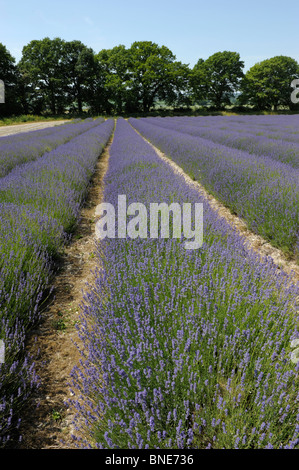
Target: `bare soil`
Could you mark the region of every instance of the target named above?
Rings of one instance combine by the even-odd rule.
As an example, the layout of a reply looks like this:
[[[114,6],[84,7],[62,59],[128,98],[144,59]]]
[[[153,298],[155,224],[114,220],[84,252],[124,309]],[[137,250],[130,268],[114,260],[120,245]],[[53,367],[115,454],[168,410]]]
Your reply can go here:
[[[27,132],[50,127],[54,127],[54,126],[63,124],[64,123],[70,121],[68,120],[52,120],[54,121],[36,122],[32,123],[14,124],[4,126],[0,126],[0,137],[5,136],[12,135],[20,133]]]

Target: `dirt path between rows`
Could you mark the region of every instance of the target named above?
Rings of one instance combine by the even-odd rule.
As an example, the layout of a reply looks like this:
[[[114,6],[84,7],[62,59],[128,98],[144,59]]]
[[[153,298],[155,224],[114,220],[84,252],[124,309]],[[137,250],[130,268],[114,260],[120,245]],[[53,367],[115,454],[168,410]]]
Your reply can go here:
[[[54,127],[54,126],[63,124],[66,122],[70,122],[70,120],[56,120],[52,121],[38,122],[31,123],[17,124],[13,124],[5,126],[0,126],[0,137],[12,135],[20,133],[33,131],[50,127]]]
[[[33,355],[37,373],[40,379],[41,384],[39,388],[34,394],[28,405],[23,417],[20,432],[22,440],[18,448],[25,449],[68,449],[77,448],[72,434],[78,436],[73,426],[75,411],[67,407],[65,403],[70,399],[76,399],[70,393],[70,374],[74,366],[79,363],[81,357],[77,345],[82,347],[76,326],[82,312],[81,305],[87,285],[93,285],[94,273],[97,263],[94,255],[95,247],[95,208],[102,201],[103,193],[103,179],[108,167],[109,151],[113,138],[113,134],[98,161],[85,203],[82,209],[81,219],[74,233],[72,240],[65,248],[63,256],[57,265],[57,271],[53,280],[54,289],[52,301],[46,307],[43,313],[43,321],[37,330],[33,331],[28,346],[28,351]]]

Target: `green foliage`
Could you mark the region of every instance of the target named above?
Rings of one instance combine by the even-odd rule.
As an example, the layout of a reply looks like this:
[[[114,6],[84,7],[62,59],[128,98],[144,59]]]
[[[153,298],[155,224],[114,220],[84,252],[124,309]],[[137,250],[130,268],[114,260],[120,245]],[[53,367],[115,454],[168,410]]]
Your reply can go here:
[[[21,110],[20,100],[18,98],[19,95],[20,79],[17,68],[15,64],[15,60],[4,45],[0,42],[0,79],[4,82],[5,88],[5,103],[0,103],[0,116],[8,116],[14,113],[19,113]]]
[[[109,112],[113,109],[120,114],[124,111],[124,106],[129,96],[127,88],[127,84],[129,80],[129,59],[128,52],[124,45],[119,45],[110,50],[104,49],[96,55],[96,60],[98,64],[99,81],[98,86],[103,82],[105,90],[103,95],[107,97],[105,109]]]
[[[63,50],[63,61],[64,77],[67,77],[64,88],[67,98],[68,105],[76,101],[77,105],[77,109],[78,113],[82,113],[83,102],[89,101],[93,81],[95,80],[97,72],[95,56],[93,50],[86,47],[81,41],[72,41],[70,42],[65,42]]]
[[[120,114],[124,112],[132,113],[137,112],[148,112],[154,105],[157,100],[163,100],[166,104],[173,105],[189,104],[188,98],[189,84],[189,70],[188,66],[175,60],[175,56],[167,47],[158,45],[149,41],[142,41],[138,42],[134,42],[128,50],[122,45],[109,50],[103,50],[96,56],[100,68],[103,74],[105,90],[108,94],[111,109]]]
[[[147,113],[153,105],[156,99],[164,100],[168,104],[176,104],[183,92],[188,93],[188,67],[180,62],[177,62],[174,55],[167,47],[158,45],[149,41],[142,42],[134,42],[129,50],[131,70],[130,89],[137,102],[137,110],[138,108]]]
[[[218,109],[221,109],[224,105],[229,104],[234,93],[238,90],[243,73],[244,62],[240,60],[240,55],[236,52],[225,51],[223,52],[218,52],[209,57],[206,61],[200,59],[194,67],[192,73],[192,82],[195,101],[199,101],[203,99],[208,100]]]
[[[82,114],[85,106],[91,115],[149,115],[160,105],[184,113],[192,113],[190,106],[195,104],[211,110],[222,110],[228,105],[238,105],[242,112],[252,109],[260,111],[275,110],[281,105],[294,112],[299,109],[299,105],[291,102],[291,81],[299,76],[299,67],[297,62],[290,57],[278,56],[256,64],[244,75],[242,71],[244,64],[237,52],[225,51],[215,53],[205,60],[200,58],[192,70],[188,65],[178,61],[170,49],[150,41],[136,41],[127,49],[123,44],[110,49],[104,49],[96,53],[78,40],[66,41],[60,38],[51,39],[47,37],[41,40],[33,40],[23,48],[22,58],[17,65],[5,46],[0,43],[0,79],[5,81],[6,103],[0,105],[0,117],[20,115],[49,113],[53,116],[61,115],[66,112]]]
[[[28,45],[23,48],[23,54],[19,66],[24,82],[26,100],[34,112],[40,112],[46,108],[49,108],[52,114],[62,113],[67,106],[73,107],[76,106],[78,113],[82,113],[83,102],[89,98],[93,82],[96,76],[96,64],[93,51],[78,40],[69,42],[56,38],[52,40],[46,37],[42,40],[37,40],[31,41]]]
[[[265,60],[256,64],[248,70],[242,82],[241,89],[242,94],[239,99],[241,104],[247,103],[254,106],[259,109],[272,109],[277,110],[279,105],[291,107],[292,103],[290,98],[292,90],[291,85],[292,80],[299,77],[299,66],[295,59],[285,56],[277,56],[270,59]]]
[[[33,40],[28,45],[23,48],[21,61],[19,63],[19,68],[24,78],[27,97],[34,111],[38,112],[46,106],[50,107],[52,113],[56,114],[57,110],[62,107],[62,101],[64,100],[63,89],[64,78],[62,61],[61,60],[64,42],[59,37],[52,40],[47,37],[42,40]]]
[[[62,415],[61,412],[53,409],[51,415],[52,420],[56,422],[61,420],[62,419]]]

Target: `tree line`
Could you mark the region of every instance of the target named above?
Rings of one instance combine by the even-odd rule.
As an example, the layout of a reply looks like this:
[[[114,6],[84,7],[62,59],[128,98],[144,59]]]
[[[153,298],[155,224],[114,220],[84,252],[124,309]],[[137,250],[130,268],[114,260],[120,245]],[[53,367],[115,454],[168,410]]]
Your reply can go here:
[[[92,114],[124,114],[147,113],[156,106],[168,106],[179,108],[197,105],[219,110],[228,105],[249,106],[255,110],[276,110],[281,106],[291,110],[299,110],[299,106],[291,101],[291,82],[299,77],[299,66],[295,59],[285,56],[277,56],[257,63],[244,74],[244,63],[240,58],[239,53],[230,51],[217,52],[205,60],[199,59],[192,69],[188,65],[176,60],[176,56],[165,46],[148,41],[135,42],[128,48],[122,45],[96,53],[80,41],[66,41],[60,38],[51,39],[47,37],[41,40],[34,40],[23,47],[21,60],[17,63],[5,46],[0,43],[0,77],[5,83],[5,104],[0,104],[0,116],[7,116],[15,114],[38,114],[49,113],[55,115],[67,112],[81,114],[85,108]]]

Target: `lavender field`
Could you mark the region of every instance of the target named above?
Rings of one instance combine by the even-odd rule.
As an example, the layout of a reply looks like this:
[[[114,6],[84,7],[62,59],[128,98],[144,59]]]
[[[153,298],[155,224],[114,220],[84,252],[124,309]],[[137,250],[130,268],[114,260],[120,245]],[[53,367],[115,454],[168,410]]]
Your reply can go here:
[[[40,321],[42,304],[51,286],[52,260],[59,252],[66,241],[80,214],[80,208],[96,163],[112,132],[114,124],[113,120],[100,120],[90,120],[64,125],[56,130],[39,131],[2,139],[4,151],[0,158],[0,173],[7,175],[0,179],[0,337],[5,343],[5,361],[0,366],[0,441],[3,446],[19,426],[19,414],[29,395],[39,384],[35,371],[33,358],[28,357],[25,346],[27,334]],[[12,168],[9,172],[7,162],[13,162]]]
[[[61,127],[56,127],[48,129],[34,131],[26,133],[22,133],[12,136],[0,137],[1,154],[0,157],[0,178],[5,176],[16,166],[36,159],[44,154],[69,141],[76,136],[83,133],[105,120],[103,119],[98,119],[95,121],[92,119],[86,119],[79,122],[69,123],[65,124]]]
[[[17,434],[21,413],[32,393],[40,385],[34,361],[25,348],[28,335],[42,319],[42,309],[52,288],[53,262],[67,243],[77,224],[95,167],[109,140],[113,136],[104,183],[103,201],[117,208],[119,195],[126,195],[127,203],[142,203],[147,207],[152,203],[203,203],[203,245],[197,249],[186,249],[183,236],[151,238],[148,224],[146,237],[106,238],[95,242],[96,271],[94,285],[86,286],[80,321],[77,325],[82,357],[80,364],[74,364],[69,381],[73,397],[68,404],[76,409],[74,442],[78,447],[108,449],[299,449],[299,404],[298,381],[299,362],[294,355],[294,343],[299,353],[298,306],[299,286],[284,270],[277,267],[271,258],[261,258],[225,219],[219,216],[207,199],[163,161],[146,139],[161,150],[233,212],[244,219],[252,231],[260,234],[283,252],[288,260],[299,261],[299,118],[295,116],[237,116],[116,119],[91,119],[65,124],[56,128],[0,138],[0,337],[5,343],[5,361],[0,364],[0,447],[5,447]]]
[[[75,403],[78,412],[76,424],[85,437],[77,443],[86,448],[118,449],[295,448],[299,448],[298,377],[299,365],[291,360],[291,342],[298,337],[298,313],[294,309],[294,300],[298,294],[298,286],[292,285],[286,274],[269,260],[261,261],[255,252],[248,250],[235,230],[215,213],[204,198],[171,169],[125,120],[119,119],[117,123],[106,176],[104,200],[116,206],[118,194],[126,194],[129,202],[139,201],[147,205],[151,202],[202,202],[204,209],[204,245],[198,250],[185,250],[182,239],[107,238],[98,243],[98,267],[96,283],[85,295],[85,305],[79,332],[84,345],[81,365],[74,368],[72,375],[74,393],[79,392],[80,400]],[[194,160],[198,171],[205,169],[204,155],[212,168],[217,156],[217,166],[225,155],[223,148],[173,129],[176,121],[155,119],[131,119],[130,123],[148,137],[187,170]],[[287,167],[278,167],[275,161],[272,171],[287,185]],[[245,159],[236,154],[234,162],[236,168],[245,168]],[[254,168],[249,160],[246,170],[247,176]],[[260,171],[267,162],[263,159],[260,163]],[[259,159],[255,156],[254,164],[259,166]]]
[[[295,116],[226,117],[170,118],[154,118],[130,119],[131,124],[195,180],[199,181],[206,189],[230,209],[234,213],[245,220],[251,230],[257,233],[280,249],[291,259],[299,259],[299,117]]]

